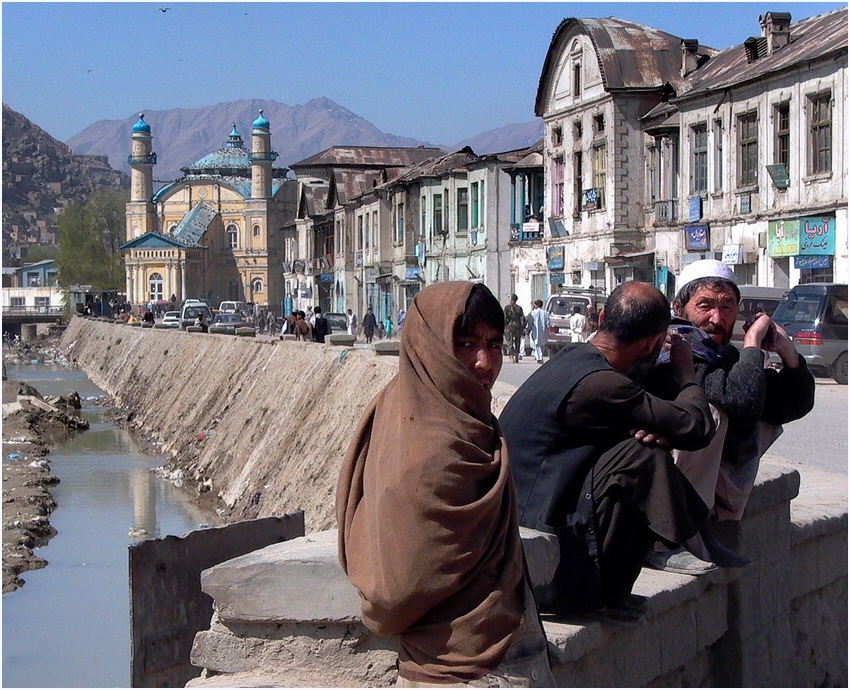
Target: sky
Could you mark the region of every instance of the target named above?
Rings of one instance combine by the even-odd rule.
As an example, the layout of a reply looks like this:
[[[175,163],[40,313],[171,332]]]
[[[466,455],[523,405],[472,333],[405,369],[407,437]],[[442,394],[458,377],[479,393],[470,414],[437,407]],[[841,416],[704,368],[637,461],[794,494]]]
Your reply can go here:
[[[760,35],[758,16],[768,11],[788,11],[793,22],[845,5],[832,2],[587,2],[583,3],[491,2],[364,3],[296,2],[155,2],[2,2],[2,101],[63,142],[98,120],[122,119],[144,110],[203,107],[241,99],[270,99],[292,106],[325,96],[373,123],[384,132],[448,145],[504,125],[531,121],[541,69],[554,31],[564,18],[613,16],[642,24],[719,49],[742,43],[747,37]]]

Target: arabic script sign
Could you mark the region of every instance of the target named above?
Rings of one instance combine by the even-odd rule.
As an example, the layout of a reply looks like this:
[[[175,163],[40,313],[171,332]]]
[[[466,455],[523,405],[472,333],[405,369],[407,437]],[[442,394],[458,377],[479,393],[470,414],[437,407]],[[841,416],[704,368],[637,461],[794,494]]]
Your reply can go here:
[[[693,225],[685,226],[685,245],[687,251],[701,251],[708,250],[709,246],[708,236],[708,225]]]
[[[800,223],[798,219],[785,219],[770,221],[768,227],[768,254],[772,257],[782,257],[793,256],[798,254],[799,245],[798,234]]]
[[[821,217],[804,217],[799,220],[799,255],[820,256],[831,256],[835,254],[835,236],[836,232],[835,217],[829,216]]]

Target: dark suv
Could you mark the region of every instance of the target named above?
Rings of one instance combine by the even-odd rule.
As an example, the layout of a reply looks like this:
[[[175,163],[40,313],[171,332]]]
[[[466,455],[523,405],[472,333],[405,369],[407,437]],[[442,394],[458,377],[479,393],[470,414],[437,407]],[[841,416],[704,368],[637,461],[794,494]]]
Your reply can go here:
[[[830,375],[840,384],[847,384],[848,290],[847,284],[811,283],[796,286],[785,295],[773,315],[773,319],[787,331],[797,350],[804,358],[813,372]]]

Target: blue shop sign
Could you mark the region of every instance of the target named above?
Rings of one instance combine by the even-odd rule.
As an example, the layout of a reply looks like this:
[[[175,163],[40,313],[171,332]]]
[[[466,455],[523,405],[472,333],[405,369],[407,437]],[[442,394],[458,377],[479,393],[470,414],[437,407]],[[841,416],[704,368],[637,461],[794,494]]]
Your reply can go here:
[[[334,283],[334,273],[319,273],[318,276],[318,283]]]
[[[415,267],[406,267],[405,280],[419,280],[421,273],[421,268]]]
[[[684,227],[685,235],[685,247],[687,251],[705,251],[709,249],[709,230],[708,225],[704,224],[698,225],[689,225]]]
[[[831,256],[821,255],[823,256],[816,255],[798,256],[800,255],[794,257],[794,269],[812,269],[829,268],[831,264]]]
[[[564,284],[565,280],[565,273],[549,273],[549,283],[554,285],[555,284],[560,285]]]
[[[548,270],[553,271],[564,270],[564,259],[565,247],[549,247],[547,251]]]
[[[694,222],[700,220],[702,217],[702,198],[699,196],[689,197],[689,221]]]

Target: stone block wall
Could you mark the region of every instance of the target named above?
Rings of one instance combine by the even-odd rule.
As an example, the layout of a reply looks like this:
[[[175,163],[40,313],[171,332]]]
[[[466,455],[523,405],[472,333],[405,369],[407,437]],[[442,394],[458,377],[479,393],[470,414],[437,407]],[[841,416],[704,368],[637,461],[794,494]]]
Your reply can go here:
[[[614,627],[589,618],[543,619],[555,676],[561,687],[735,686],[843,686],[847,685],[847,479],[765,462],[743,522],[721,535],[725,542],[753,560],[745,569],[717,571],[699,578],[644,569],[633,591],[648,597],[648,619],[633,628]],[[374,636],[359,621],[359,599],[336,561],[336,531],[330,530],[248,554],[203,572],[201,588],[215,600],[211,629],[197,634],[191,660],[206,672],[188,684],[194,687],[257,687],[275,685],[294,687],[388,687],[396,681],[394,642]],[[533,581],[549,578],[557,556],[557,544],[540,534],[524,530],[523,537]]]

